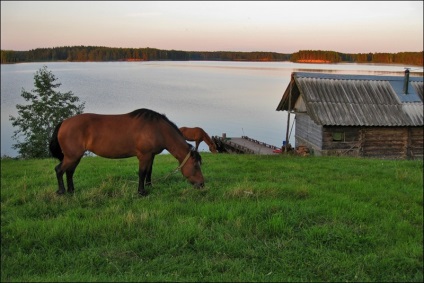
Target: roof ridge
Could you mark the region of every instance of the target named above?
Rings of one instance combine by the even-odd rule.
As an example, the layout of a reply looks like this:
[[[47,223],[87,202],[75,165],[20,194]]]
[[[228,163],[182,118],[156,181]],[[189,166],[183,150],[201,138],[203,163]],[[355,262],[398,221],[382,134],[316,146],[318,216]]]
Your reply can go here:
[[[375,75],[353,74],[337,74],[321,72],[293,72],[294,77],[312,78],[327,79],[350,80],[356,80],[379,81],[404,81],[404,75],[395,76],[383,75]],[[423,77],[418,77],[410,76],[409,79],[410,82],[424,82]]]

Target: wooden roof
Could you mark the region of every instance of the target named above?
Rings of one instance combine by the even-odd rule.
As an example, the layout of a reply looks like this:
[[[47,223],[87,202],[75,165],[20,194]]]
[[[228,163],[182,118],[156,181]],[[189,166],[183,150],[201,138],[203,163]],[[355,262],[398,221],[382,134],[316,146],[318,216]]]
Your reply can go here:
[[[359,75],[343,75],[316,73],[293,72],[288,86],[276,110],[281,111],[306,112],[316,124],[330,126],[423,126],[423,77],[409,77],[407,93],[404,93],[404,76],[381,76]]]

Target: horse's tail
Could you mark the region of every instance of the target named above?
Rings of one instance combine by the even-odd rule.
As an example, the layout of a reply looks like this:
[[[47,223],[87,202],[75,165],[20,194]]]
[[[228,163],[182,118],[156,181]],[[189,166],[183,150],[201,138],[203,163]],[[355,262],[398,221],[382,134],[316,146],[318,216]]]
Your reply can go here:
[[[62,124],[62,122],[60,122],[55,128],[49,145],[49,149],[53,157],[54,157],[60,160],[61,161],[63,160],[64,156],[58,140],[58,133],[59,129]]]

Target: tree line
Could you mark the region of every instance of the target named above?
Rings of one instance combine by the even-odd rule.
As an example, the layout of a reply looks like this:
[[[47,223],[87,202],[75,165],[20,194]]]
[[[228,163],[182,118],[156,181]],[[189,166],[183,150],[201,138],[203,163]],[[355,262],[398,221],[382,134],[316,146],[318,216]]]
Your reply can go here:
[[[41,48],[25,51],[1,50],[1,64],[28,62],[45,62],[58,61],[81,62],[124,61],[187,61],[191,60],[216,61],[280,61],[303,62],[332,63],[346,62],[357,63],[383,63],[390,64],[423,65],[423,52],[377,53],[342,53],[333,51],[315,50],[301,50],[291,54],[271,52],[248,52],[226,51],[194,51],[164,50],[153,48],[116,48],[92,46],[64,46],[66,47]]]
[[[302,50],[292,54],[290,61],[295,62],[314,62],[337,63],[341,62],[364,63],[373,63],[396,64],[401,64],[423,66],[423,52],[410,52],[388,53],[359,53],[355,54],[349,53],[341,53],[332,51],[310,50]]]

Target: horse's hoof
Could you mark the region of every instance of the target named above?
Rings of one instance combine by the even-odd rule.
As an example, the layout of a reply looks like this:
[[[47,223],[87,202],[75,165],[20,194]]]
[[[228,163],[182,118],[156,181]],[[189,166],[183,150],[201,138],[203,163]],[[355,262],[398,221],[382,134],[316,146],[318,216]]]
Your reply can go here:
[[[55,192],[57,193],[56,194],[58,195],[62,195],[66,192],[62,190],[59,190]]]
[[[148,192],[146,191],[140,191],[138,192],[139,196],[143,196],[143,197],[148,195]]]

